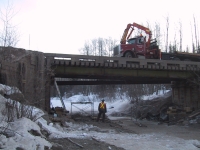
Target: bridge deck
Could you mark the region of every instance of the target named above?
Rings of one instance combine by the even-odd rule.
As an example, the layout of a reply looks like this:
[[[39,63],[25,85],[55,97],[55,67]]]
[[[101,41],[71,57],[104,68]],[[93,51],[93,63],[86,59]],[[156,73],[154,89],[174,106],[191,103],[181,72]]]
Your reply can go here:
[[[140,84],[149,83],[169,83],[172,81],[178,81],[187,79],[194,76],[194,72],[200,72],[200,62],[180,61],[149,59],[128,58],[112,57],[107,57],[91,56],[79,55],[57,54],[45,54],[46,58],[49,59],[51,65],[55,73],[55,77],[68,78],[79,78],[94,79],[98,79],[100,83],[106,82],[110,82],[110,84],[122,83],[126,84],[131,83],[142,83]],[[92,84],[92,81],[89,83]]]

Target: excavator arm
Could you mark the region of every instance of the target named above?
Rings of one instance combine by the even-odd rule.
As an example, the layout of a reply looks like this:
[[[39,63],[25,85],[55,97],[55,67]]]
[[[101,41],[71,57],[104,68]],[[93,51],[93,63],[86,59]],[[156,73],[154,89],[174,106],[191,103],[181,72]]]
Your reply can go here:
[[[123,35],[120,42],[122,44],[126,44],[126,42],[130,37],[134,29],[134,27],[135,27],[142,30],[149,36],[148,39],[147,43],[147,47],[150,46],[150,42],[151,38],[152,35],[150,30],[147,28],[143,26],[136,23],[132,23],[134,24],[128,24],[125,30],[124,31]]]

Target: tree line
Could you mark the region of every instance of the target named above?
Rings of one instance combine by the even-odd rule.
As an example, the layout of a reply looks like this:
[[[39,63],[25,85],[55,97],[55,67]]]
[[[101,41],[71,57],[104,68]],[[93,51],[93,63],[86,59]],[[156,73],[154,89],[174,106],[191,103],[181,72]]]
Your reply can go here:
[[[85,42],[83,47],[80,51],[80,53],[85,55],[102,56],[107,56],[112,57],[113,55],[113,49],[117,44],[117,40],[114,39],[110,37],[108,38],[104,38],[98,37],[100,38],[95,38],[90,41],[87,41]]]
[[[170,85],[162,84],[142,84],[124,85],[126,84],[119,85],[115,84],[117,85],[77,85],[59,86],[59,87],[61,94],[64,98],[68,98],[75,95],[79,95],[81,94],[85,96],[93,95],[97,95],[97,99],[107,98],[105,99],[108,101],[115,101],[115,99],[120,99],[125,100],[136,101],[141,99],[143,95],[159,94],[160,92],[164,94],[167,90],[171,90],[171,86]],[[52,86],[51,93],[51,97],[58,97],[58,94],[56,90],[55,86]],[[124,99],[125,96],[128,99]]]
[[[183,29],[183,25],[181,20],[179,20],[175,23],[174,24],[176,27],[176,29],[173,29],[170,21],[170,17],[166,15],[165,19],[165,23],[164,27],[158,22],[151,23],[147,22],[146,23],[142,23],[140,24],[148,28],[152,31],[152,38],[155,38],[162,51],[165,52],[172,53],[176,51],[183,52],[200,53],[199,35],[198,28],[199,28],[195,16],[193,16],[192,21],[190,24],[191,29],[187,30],[191,30],[191,34],[190,39],[191,39],[191,43],[187,43],[187,45],[183,45],[183,36],[184,38]],[[101,56],[105,56],[112,57],[113,55],[113,49],[118,43],[119,45],[118,41],[121,39],[115,39],[111,37],[106,38],[102,37],[97,37],[99,38],[94,38],[90,40],[85,41],[83,47],[79,50],[81,54],[86,55]],[[139,35],[143,32],[141,30],[135,29],[135,31],[132,36]],[[175,31],[173,33],[172,30],[174,30]],[[123,30],[122,33],[123,35]]]

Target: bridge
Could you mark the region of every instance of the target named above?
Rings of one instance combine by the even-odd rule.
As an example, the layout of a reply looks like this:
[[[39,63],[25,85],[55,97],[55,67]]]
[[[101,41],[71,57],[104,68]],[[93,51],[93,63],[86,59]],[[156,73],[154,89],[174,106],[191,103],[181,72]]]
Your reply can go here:
[[[194,84],[190,81],[197,77],[196,74],[200,72],[200,62],[184,61],[163,60],[151,59],[129,58],[109,57],[95,56],[77,55],[59,54],[45,53],[44,55],[47,61],[47,66],[50,66],[54,73],[54,78],[64,78],[65,80],[58,80],[57,83],[59,85],[79,85],[83,84],[86,85],[109,84],[172,84],[173,93],[172,91],[173,102],[177,103],[184,106],[191,106],[196,108],[200,108],[198,85]],[[66,78],[89,79],[91,80],[83,80],[75,81],[67,80]]]
[[[0,83],[18,87],[24,94],[25,98],[35,105],[48,111],[50,107],[50,88],[54,82],[55,78],[59,78],[58,85],[79,85],[116,84],[171,84],[173,90],[172,94],[173,102],[184,106],[188,106],[196,108],[200,108],[200,98],[199,85],[192,82],[199,77],[197,75],[200,71],[200,63],[198,62],[185,61],[159,60],[150,59],[130,58],[109,57],[97,56],[75,55],[51,53],[45,53],[9,47],[0,47]],[[78,79],[75,81],[69,79]]]

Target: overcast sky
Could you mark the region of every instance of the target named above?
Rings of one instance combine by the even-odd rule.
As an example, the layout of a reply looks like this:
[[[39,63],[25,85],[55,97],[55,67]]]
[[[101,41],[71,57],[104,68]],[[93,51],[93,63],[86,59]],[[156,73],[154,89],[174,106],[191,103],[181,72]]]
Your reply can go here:
[[[195,15],[197,24],[199,22],[200,14],[198,0],[148,0],[71,0],[9,0],[13,1],[15,10],[17,13],[13,20],[13,24],[17,25],[20,35],[20,40],[17,47],[45,52],[54,53],[79,54],[79,49],[83,47],[85,41],[100,37],[106,38],[111,37],[119,41],[127,24],[134,22],[146,25],[148,21],[152,26],[154,22],[159,22],[161,25],[161,34],[163,34],[163,41],[164,39],[165,25],[166,23],[165,18],[169,15],[170,23],[170,36],[172,41],[176,30],[178,32],[179,20],[181,20],[183,28],[183,39],[184,45],[191,45],[191,28],[190,23],[193,23],[193,15]],[[0,8],[5,8],[7,0],[0,0]],[[30,42],[28,41],[30,36]]]

